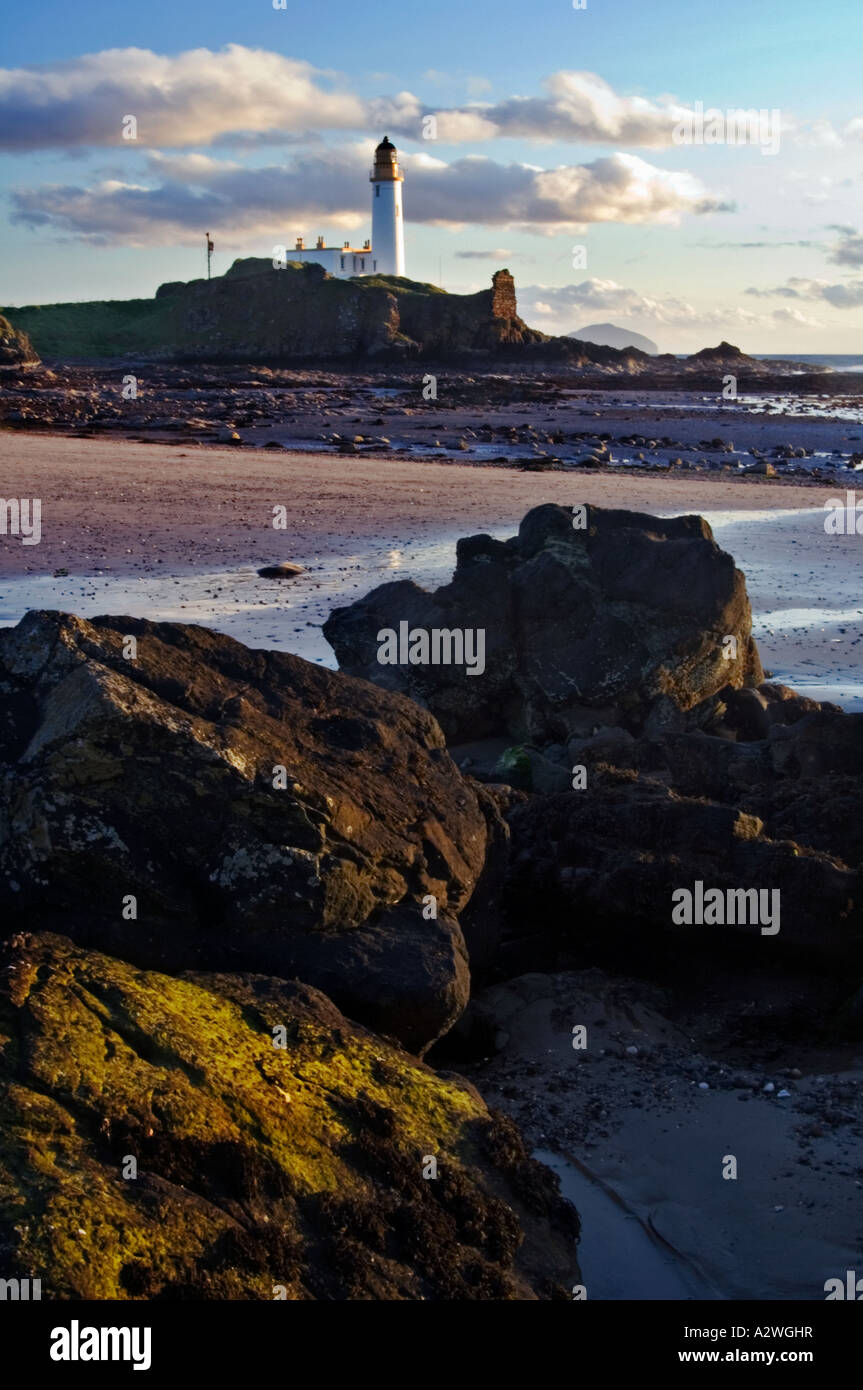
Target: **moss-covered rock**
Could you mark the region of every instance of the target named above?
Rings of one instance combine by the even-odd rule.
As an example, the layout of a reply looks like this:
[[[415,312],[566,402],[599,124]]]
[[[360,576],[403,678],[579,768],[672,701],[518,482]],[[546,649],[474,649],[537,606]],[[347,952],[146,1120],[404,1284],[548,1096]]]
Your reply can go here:
[[[42,1278],[44,1298],[528,1299],[558,1297],[579,1277],[575,1257],[578,1217],[557,1195],[557,1179],[528,1157],[512,1124],[489,1113],[474,1089],[458,1077],[438,1076],[414,1058],[345,1020],[327,998],[306,986],[258,976],[165,977],[47,935],[20,935],[4,948],[0,979],[0,1257],[5,1275]]]
[[[505,750],[499,757],[495,771],[499,774],[500,778],[515,787],[528,791],[532,790],[532,776],[530,756],[526,748],[522,745],[514,745]]]

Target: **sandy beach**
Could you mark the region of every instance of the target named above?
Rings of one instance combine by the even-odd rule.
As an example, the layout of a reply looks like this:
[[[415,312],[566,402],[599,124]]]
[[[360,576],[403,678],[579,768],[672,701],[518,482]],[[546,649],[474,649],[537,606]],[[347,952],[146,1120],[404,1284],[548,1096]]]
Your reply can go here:
[[[42,539],[38,546],[24,546],[17,537],[4,537],[0,554],[0,623],[15,623],[29,607],[57,608],[87,616],[110,612],[212,625],[251,645],[279,647],[331,666],[335,659],[319,628],[331,610],[388,579],[408,577],[427,587],[447,582],[454,566],[457,537],[483,531],[502,537],[512,534],[529,508],[545,501],[570,506],[582,502],[667,515],[698,512],[708,518],[719,541],[746,574],[759,645],[765,665],[780,679],[850,709],[863,708],[863,643],[861,639],[863,550],[858,537],[825,535],[823,504],[838,493],[836,486],[742,477],[642,473],[532,472],[427,461],[166,445],[9,433],[0,440],[4,495],[42,499]],[[287,559],[303,564],[306,573],[290,582],[261,579],[256,569]],[[286,508],[287,529],[273,530],[273,508]]]
[[[700,512],[745,573],[764,667],[805,693],[863,710],[863,547],[858,538],[825,534],[823,504],[837,489],[783,480],[646,473],[530,472],[445,462],[168,445],[21,434],[1,439],[3,493],[42,499],[42,539],[38,547],[3,538],[0,625],[14,624],[30,607],[58,608],[86,616],[109,612],[210,625],[250,645],[288,650],[333,668],[335,659],[319,628],[332,609],[397,576],[435,587],[451,577],[457,537],[483,530],[505,538],[533,505],[591,503],[664,515]],[[860,1189],[858,1121],[863,1059],[859,1048],[828,1055],[803,1044],[778,1065],[765,1053],[724,1053],[710,1037],[710,1018],[670,1018],[637,986],[609,985],[594,970],[585,975],[527,975],[488,991],[500,1028],[498,1054],[468,1072],[488,1102],[510,1112],[582,1214],[581,1270],[590,1299],[819,1299],[825,1281],[854,1266]],[[261,579],[258,566],[296,560],[306,571],[291,582]],[[571,1017],[587,1024],[593,1043],[586,1054],[571,1048]],[[739,1181],[721,1179],[726,1154],[739,1160]],[[287,530],[272,529],[276,506],[287,508]],[[795,1250],[793,1273],[784,1270],[787,1249]]]
[[[7,542],[3,548],[4,573],[42,573],[62,565],[81,575],[109,569],[115,573],[147,574],[161,563],[175,570],[265,563],[288,554],[302,561],[322,548],[348,553],[359,542],[399,545],[447,533],[465,534],[516,523],[531,506],[545,500],[569,505],[582,501],[623,508],[682,512],[784,510],[818,507],[836,490],[771,480],[644,475],[631,470],[621,475],[578,473],[535,474],[505,469],[479,469],[454,463],[242,450],[205,446],[178,447],[116,440],[5,433],[0,440],[0,462],[5,496],[40,496],[43,504],[43,535],[39,552]],[[288,507],[288,531],[272,532],[272,518],[274,505]]]

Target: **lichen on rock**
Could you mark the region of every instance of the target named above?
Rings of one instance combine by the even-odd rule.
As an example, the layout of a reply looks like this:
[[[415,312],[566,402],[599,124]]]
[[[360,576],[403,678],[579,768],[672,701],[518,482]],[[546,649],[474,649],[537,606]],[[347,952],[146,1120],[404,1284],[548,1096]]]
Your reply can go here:
[[[435,719],[409,701],[282,653],[257,651],[208,630],[129,618],[82,619],[33,611],[0,638],[0,906],[10,926],[52,928],[153,969],[250,969],[304,980],[328,991],[352,1015],[422,1051],[456,1020],[469,995],[467,953],[459,922],[484,869],[489,833],[488,808],[451,761]],[[134,660],[123,656],[129,636],[137,642]]]
[[[345,1019],[328,999],[306,985],[262,977],[199,974],[175,978],[137,968],[48,933],[16,936],[4,949],[0,993],[0,1243],[4,1270],[42,1279],[47,1298],[378,1299],[528,1299],[566,1296],[558,1280],[577,1280],[575,1212],[557,1194],[556,1179],[527,1156],[512,1124],[491,1114],[468,1082],[436,1074],[412,1057]],[[429,1156],[437,1162],[437,1178],[423,1177]],[[277,1028],[283,1030],[284,1047],[273,1046]]]

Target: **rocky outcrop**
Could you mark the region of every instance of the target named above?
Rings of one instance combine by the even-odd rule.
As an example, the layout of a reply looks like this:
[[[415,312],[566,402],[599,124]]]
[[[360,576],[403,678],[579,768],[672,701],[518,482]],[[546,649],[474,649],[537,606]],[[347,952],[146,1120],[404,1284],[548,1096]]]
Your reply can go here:
[[[529,1158],[512,1122],[491,1114],[467,1081],[436,1075],[417,1060],[346,1020],[327,998],[307,986],[259,976],[196,975],[179,979],[141,970],[53,935],[17,936],[4,950],[0,972],[0,1240],[4,1277],[41,1278],[43,1299],[529,1300],[565,1297],[579,1275],[575,1255],[578,1221],[549,1171]]]
[[[19,306],[6,310],[29,335],[43,358],[97,361],[124,359],[162,365],[195,363],[226,367],[243,363],[270,364],[427,359],[442,362],[467,360],[480,368],[488,358],[542,371],[577,372],[603,377],[650,377],[652,386],[685,378],[688,390],[702,384],[716,390],[716,375],[727,369],[738,375],[738,381],[795,375],[795,391],[806,387],[799,363],[754,359],[726,343],[681,360],[670,354],[654,357],[634,346],[615,347],[570,336],[552,336],[528,326],[518,313],[514,279],[506,268],[494,272],[491,288],[467,295],[451,294],[434,285],[400,276],[376,275],[344,280],[329,275],[320,264],[288,261],[277,270],[270,258],[250,257],[237,260],[222,277],[161,284],[153,298]],[[853,392],[856,382],[835,378],[833,388]],[[807,372],[824,375],[830,368],[809,365]]]
[[[519,794],[509,813],[511,843],[502,952],[510,970],[563,959],[663,973],[709,960],[721,970],[734,969],[740,988],[748,970],[775,982],[796,971],[795,998],[846,1028],[848,991],[863,969],[863,833],[858,812],[860,775],[863,770],[863,719],[766,682],[756,689],[724,693],[725,714],[713,732],[645,729],[636,735],[620,727],[604,727],[562,745],[515,749],[494,764],[475,750],[469,766],[476,776],[513,781],[534,795]],[[682,924],[673,918],[676,891],[697,892],[696,884],[735,898],[734,917]],[[752,908],[778,909],[778,932]]]
[[[7,318],[0,314],[0,368],[19,368],[39,365],[40,360],[27,334],[13,327]]]
[[[589,778],[607,768],[659,782],[682,797],[706,799],[753,815],[763,823],[765,836],[821,852],[851,868],[863,866],[863,825],[856,809],[860,776],[863,771],[863,715],[845,713],[779,687],[785,694],[781,700],[765,702],[769,724],[761,735],[730,733],[726,718],[716,736],[699,732],[666,734],[636,740],[622,729],[603,729],[592,737],[570,741],[564,756],[556,766],[560,774],[576,763],[584,766]],[[778,689],[766,683],[753,695]],[[782,714],[797,715],[783,723]]]
[[[823,365],[808,363],[795,365],[792,360],[753,358],[738,347],[723,340],[715,347],[706,348],[690,355],[679,364],[679,371],[686,376],[708,380],[729,372],[735,376],[739,386],[741,381],[775,374],[782,375],[791,375],[803,369],[808,375],[829,372],[830,368]]]
[[[482,535],[459,541],[454,580],[431,594],[408,580],[382,585],[350,607],[336,610],[323,627],[343,670],[409,696],[433,711],[451,742],[503,734],[546,742],[591,732],[595,725],[622,725],[632,731],[703,727],[722,712],[721,692],[762,680],[744,577],[714,540],[709,525],[697,515],[664,520],[638,513],[585,506],[578,518],[568,509],[551,504],[534,508],[522,521],[517,536],[503,543]],[[468,664],[381,664],[379,632],[400,630],[403,623],[411,630],[484,633],[484,666],[471,673]]]
[[[399,327],[401,332],[424,356],[444,360],[466,355],[486,356],[510,349],[516,350],[545,341],[545,335],[528,327],[518,315],[514,280],[509,271],[501,269],[492,276],[492,288],[469,295],[445,295],[431,286],[413,285],[412,292],[398,294]]]
[[[374,358],[384,354],[397,358],[407,355],[459,355],[543,342],[546,335],[528,328],[517,315],[514,285],[508,271],[497,272],[492,288],[472,295],[450,295],[434,286],[398,277],[334,278],[316,263],[290,263],[276,270],[269,259],[251,258],[237,261],[223,277],[162,285],[152,300],[96,302],[24,307],[15,314],[30,331],[44,356],[97,359],[134,356],[138,361],[231,363]]]
[[[492,315],[496,318],[506,320],[513,320],[518,317],[517,304],[514,279],[508,270],[504,269],[494,273],[492,279]]]
[[[63,614],[30,612],[15,629],[0,632],[0,908],[7,931],[25,927],[56,930],[150,968],[252,970],[305,981],[328,992],[350,1015],[420,1051],[449,1027],[466,1003],[469,987],[467,954],[459,920],[485,867],[493,811],[454,767],[434,718],[409,701],[288,655],[254,650],[205,629],[112,616],[88,622]]]
[[[513,856],[511,909],[519,916],[530,910],[539,930],[560,933],[591,960],[612,960],[672,949],[681,959],[704,952],[734,954],[734,936],[756,938],[774,963],[790,949],[828,971],[863,967],[863,880],[860,873],[832,856],[768,834],[761,819],[737,806],[711,802],[702,796],[682,796],[648,778],[600,773],[589,781],[589,789],[534,799],[512,811]],[[672,895],[684,889],[697,899],[699,882],[705,892],[718,889],[726,901],[719,913],[674,921],[673,912],[683,901]],[[733,898],[733,911],[726,912],[727,894],[752,892],[750,899]]]
[[[132,357],[141,362],[200,362],[221,363],[372,356],[400,342],[396,299],[387,287],[333,279],[315,264],[274,269],[271,261],[256,261],[250,273],[241,261],[225,277],[162,285],[153,299],[102,301],[25,307],[16,313],[44,357],[97,359]]]
[[[715,347],[703,349],[691,355],[688,359],[689,365],[727,365],[742,364],[748,366],[755,360],[749,357],[737,346],[723,340]]]

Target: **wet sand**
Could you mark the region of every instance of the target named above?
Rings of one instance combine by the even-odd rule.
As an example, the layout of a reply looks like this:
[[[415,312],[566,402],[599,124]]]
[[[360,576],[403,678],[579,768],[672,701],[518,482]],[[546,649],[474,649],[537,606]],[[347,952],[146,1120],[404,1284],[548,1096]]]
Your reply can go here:
[[[429,462],[145,444],[39,435],[0,435],[0,475],[5,496],[42,498],[42,541],[27,547],[16,537],[0,537],[0,623],[16,622],[29,607],[59,608],[86,616],[109,612],[212,625],[251,645],[283,648],[328,665],[335,663],[319,627],[330,611],[388,579],[408,577],[427,587],[445,583],[453,570],[457,537],[479,531],[507,537],[530,507],[545,502],[623,507],[665,515],[696,511],[711,520],[717,539],[746,573],[763,664],[778,678],[850,709],[863,707],[863,537],[826,536],[821,507],[837,488],[735,477],[585,472],[536,473]],[[303,564],[307,572],[291,582],[260,579],[256,568],[286,559]],[[274,506],[286,507],[287,530],[272,528]]]
[[[376,541],[396,546],[445,534],[468,534],[505,525],[513,527],[530,507],[546,501],[570,505],[581,503],[663,512],[785,510],[819,507],[836,493],[836,485],[815,486],[752,478],[575,472],[535,473],[412,460],[264,452],[204,446],[188,447],[39,435],[0,435],[3,495],[42,498],[42,541],[38,547],[23,546],[13,538],[2,538],[3,574],[48,573],[61,566],[81,575],[109,569],[116,574],[144,574],[166,564],[174,571],[266,564],[284,558],[302,559],[319,551],[349,554],[358,541]],[[273,530],[273,507],[287,507],[288,530]]]
[[[735,1299],[823,1301],[825,1281],[859,1265],[861,1245],[863,1046],[850,1044],[841,1055],[800,1040],[797,1048],[786,1044],[780,1062],[773,1046],[727,1055],[699,1046],[703,1020],[693,1015],[682,1027],[663,1014],[661,997],[642,983],[614,980],[593,971],[517,977],[480,994],[480,1002],[494,1011],[500,1031],[496,1056],[467,1070],[489,1103],[509,1112],[546,1160],[550,1150],[565,1191],[581,1210],[584,1227],[579,1257],[588,1299]],[[572,1049],[572,1022],[586,1027],[586,1050]],[[731,1032],[735,1013],[733,985],[722,998]],[[699,996],[701,1012],[709,1018],[717,1002]]]

